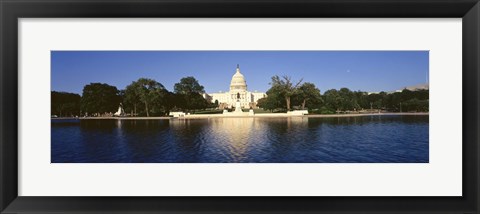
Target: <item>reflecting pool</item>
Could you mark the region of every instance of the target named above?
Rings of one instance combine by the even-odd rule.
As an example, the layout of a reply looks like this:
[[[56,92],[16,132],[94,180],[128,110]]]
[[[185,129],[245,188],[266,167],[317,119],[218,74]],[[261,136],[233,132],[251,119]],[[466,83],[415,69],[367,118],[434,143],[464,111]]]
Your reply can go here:
[[[51,119],[51,163],[58,163],[429,163],[429,115],[376,115],[371,116],[326,118],[304,117],[262,118],[229,118],[140,120],[98,119],[73,120]]]

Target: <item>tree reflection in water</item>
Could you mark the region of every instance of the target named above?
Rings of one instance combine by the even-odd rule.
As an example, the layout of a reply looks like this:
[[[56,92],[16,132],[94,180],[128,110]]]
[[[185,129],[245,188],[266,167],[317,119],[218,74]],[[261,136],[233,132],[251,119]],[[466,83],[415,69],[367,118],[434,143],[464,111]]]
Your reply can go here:
[[[428,128],[429,121],[428,116],[378,116],[323,118],[296,117],[276,118],[225,118],[191,119],[141,120],[52,120],[52,163],[66,162],[73,163],[97,162],[108,163],[141,163],[145,162],[154,163],[348,163],[352,162],[363,163],[389,162],[393,163],[428,162],[429,135]]]

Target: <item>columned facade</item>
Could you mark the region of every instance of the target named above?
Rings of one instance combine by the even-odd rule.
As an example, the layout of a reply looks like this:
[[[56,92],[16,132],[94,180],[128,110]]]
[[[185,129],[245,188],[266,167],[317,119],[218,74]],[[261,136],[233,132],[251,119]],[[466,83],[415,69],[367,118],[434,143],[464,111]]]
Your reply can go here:
[[[208,100],[213,103],[217,100],[220,108],[230,108],[235,107],[235,102],[239,101],[242,108],[257,108],[256,104],[259,99],[266,97],[266,94],[262,92],[251,92],[247,91],[247,86],[246,81],[244,75],[240,71],[238,64],[236,70],[236,71],[231,80],[230,84],[230,88],[229,92],[225,92],[213,93],[204,94],[204,97]]]

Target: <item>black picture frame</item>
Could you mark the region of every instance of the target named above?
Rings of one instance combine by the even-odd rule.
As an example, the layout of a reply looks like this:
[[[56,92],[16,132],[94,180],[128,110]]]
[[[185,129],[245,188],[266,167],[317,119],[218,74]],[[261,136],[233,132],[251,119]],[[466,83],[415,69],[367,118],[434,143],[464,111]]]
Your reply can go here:
[[[298,0],[176,0],[120,0],[116,1],[68,0],[0,0],[1,35],[0,110],[0,209],[2,213],[115,213],[119,212],[142,213],[188,213],[192,212],[209,213],[346,213],[479,213],[479,156],[480,152],[478,144],[479,120],[479,72],[480,6],[477,0]],[[343,17],[350,18],[363,17],[380,18],[384,17],[421,18],[428,17],[432,18],[455,17],[462,18],[463,71],[462,75],[463,121],[463,197],[457,197],[18,197],[18,150],[17,146],[18,134],[18,64],[18,19],[24,17],[32,18],[71,17],[112,18],[123,17],[265,17]]]

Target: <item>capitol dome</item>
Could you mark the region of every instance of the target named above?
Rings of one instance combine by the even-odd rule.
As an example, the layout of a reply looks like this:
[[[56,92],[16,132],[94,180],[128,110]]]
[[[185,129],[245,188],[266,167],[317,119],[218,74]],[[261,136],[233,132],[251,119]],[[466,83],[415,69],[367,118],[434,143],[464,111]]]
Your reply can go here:
[[[243,74],[240,73],[239,65],[237,65],[236,73],[232,76],[232,78],[230,86],[230,90],[233,91],[246,91],[247,89],[247,85],[244,77]]]

